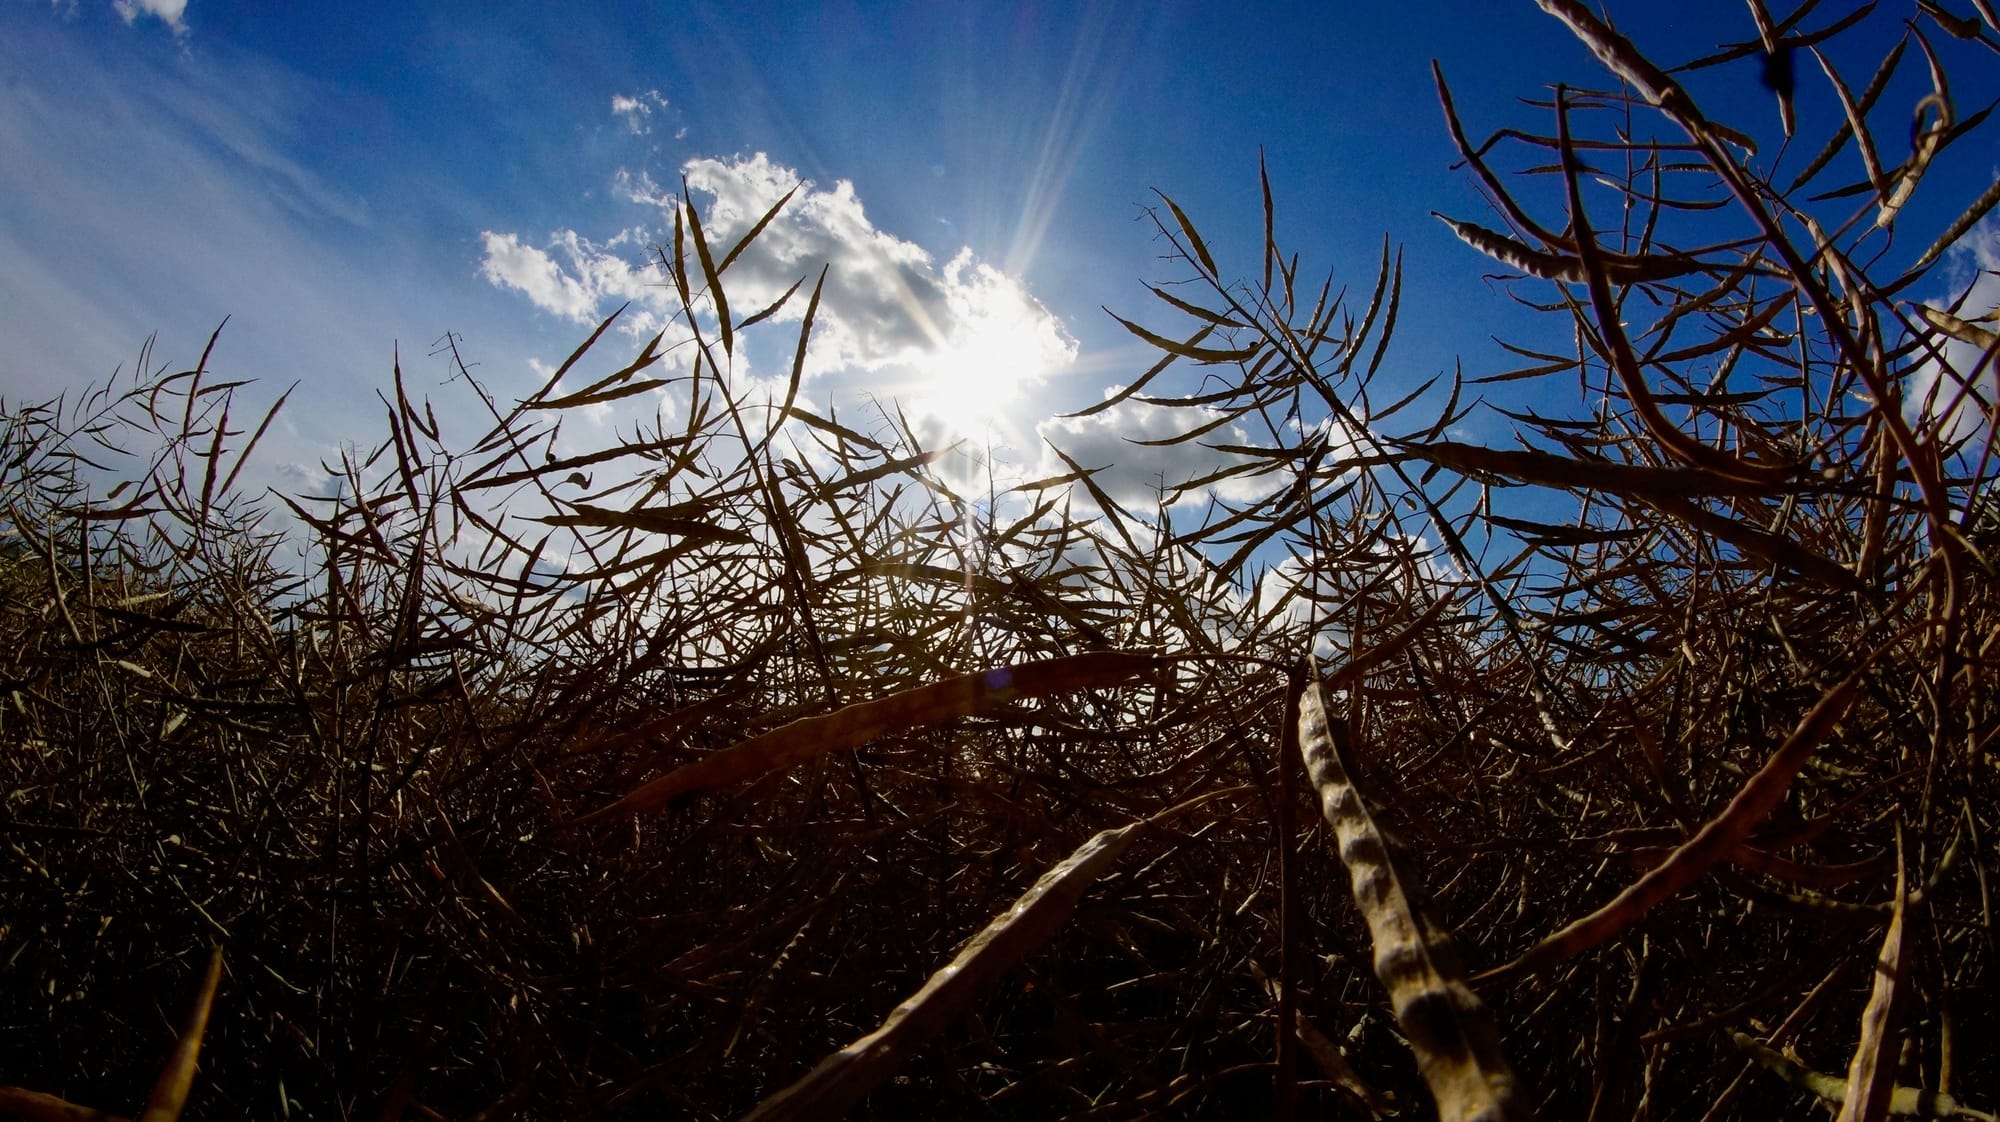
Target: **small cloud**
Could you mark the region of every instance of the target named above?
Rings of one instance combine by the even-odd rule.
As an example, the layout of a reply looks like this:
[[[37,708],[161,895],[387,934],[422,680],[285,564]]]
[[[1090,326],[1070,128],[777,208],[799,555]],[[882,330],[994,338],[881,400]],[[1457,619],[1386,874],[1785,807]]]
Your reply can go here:
[[[184,17],[188,0],[114,0],[114,9],[128,26],[133,24],[142,16],[150,16],[164,23],[177,34],[185,34],[187,29]]]
[[[665,111],[670,103],[656,89],[635,95],[613,95],[611,102],[611,110],[614,116],[622,119],[631,133],[635,135],[643,135],[650,132],[650,119],[656,109]]]
[[[611,109],[613,114],[624,119],[628,127],[636,134],[646,132],[645,119],[651,115],[651,106],[636,98],[619,95],[612,97]]]
[[[647,171],[642,170],[636,174],[621,167],[615,175],[612,188],[614,197],[629,202],[666,209],[674,208],[678,202],[676,197],[656,183]],[[611,244],[617,244],[615,239]]]

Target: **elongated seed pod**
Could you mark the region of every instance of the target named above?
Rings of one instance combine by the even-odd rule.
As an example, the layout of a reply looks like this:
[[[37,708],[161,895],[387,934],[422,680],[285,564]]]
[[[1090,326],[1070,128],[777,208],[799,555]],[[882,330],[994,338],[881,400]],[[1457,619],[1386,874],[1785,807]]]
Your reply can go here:
[[[1374,970],[1390,997],[1396,1019],[1417,1056],[1419,1067],[1437,1102],[1441,1122],[1514,1122],[1527,1117],[1513,1074],[1502,1053],[1498,1031],[1490,1011],[1469,986],[1450,933],[1427,914],[1419,902],[1420,890],[1354,785],[1332,736],[1324,695],[1316,669],[1301,699],[1298,717],[1301,753],[1328,823],[1335,829],[1353,896],[1368,925],[1374,952]]]

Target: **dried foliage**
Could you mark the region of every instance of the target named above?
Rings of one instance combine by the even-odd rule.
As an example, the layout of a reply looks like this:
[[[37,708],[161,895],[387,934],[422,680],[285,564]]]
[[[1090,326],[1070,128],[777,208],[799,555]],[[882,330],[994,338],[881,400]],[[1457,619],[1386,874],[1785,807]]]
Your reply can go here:
[[[1573,0],[1542,1],[1607,68],[1605,90],[1563,89],[1522,111],[1546,126],[1473,140],[1439,72],[1445,124],[1495,216],[1446,220],[1558,338],[1506,343],[1530,365],[1376,396],[1402,296],[1402,262],[1387,247],[1361,301],[1280,250],[1266,182],[1261,270],[1242,282],[1170,199],[1157,222],[1187,281],[1152,289],[1175,326],[1120,320],[1162,358],[1111,400],[1174,410],[1225,465],[1130,513],[1086,469],[968,495],[892,410],[865,424],[813,410],[798,393],[823,277],[746,316],[731,310],[727,272],[771,218],[725,249],[685,205],[659,263],[684,312],[631,362],[591,378],[613,315],[536,394],[507,406],[460,368],[486,430],[460,435],[395,375],[380,446],[331,466],[332,493],[243,497],[236,483],[283,399],[242,422],[243,385],[151,368],[79,397],[0,410],[0,1081],[0,1107],[28,1117],[93,1117],[144,1102],[193,1117],[735,1117],[744,1113],[1093,1118],[1291,1116],[1620,1118],[1984,1116],[1999,1073],[1991,900],[2000,731],[2000,501],[1981,377],[1996,356],[1983,308],[1910,305],[2000,198],[1989,189],[1936,229],[1909,229],[1925,175],[1991,140],[1945,78],[2000,51],[1994,9],[1918,1],[1898,42],[1852,41],[1861,17],[1748,3],[1745,41],[1669,71]],[[1841,122],[1782,183],[1749,134],[1702,112],[1687,74],[1763,62],[1787,136],[1830,98]],[[662,395],[676,408],[596,452],[557,442],[566,415]],[[785,329],[790,381],[766,394],[745,358]],[[1496,442],[1470,394],[1532,390]],[[1861,84],[1829,61],[1859,48],[1881,60]],[[1888,276],[1894,234],[1930,247]]]

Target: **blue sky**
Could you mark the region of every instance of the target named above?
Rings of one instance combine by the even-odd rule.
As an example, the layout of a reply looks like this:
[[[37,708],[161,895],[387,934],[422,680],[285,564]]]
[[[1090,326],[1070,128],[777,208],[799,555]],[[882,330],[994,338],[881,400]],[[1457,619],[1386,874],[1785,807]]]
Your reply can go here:
[[[783,250],[743,271],[772,292],[830,259],[836,269],[809,390],[848,409],[870,391],[905,398],[949,429],[970,413],[1003,418],[1013,461],[1031,471],[1042,436],[1059,434],[1086,463],[1118,458],[1136,483],[1167,453],[1120,450],[1117,438],[1152,423],[1130,412],[1063,426],[1046,418],[1097,400],[1152,361],[1099,307],[1155,320],[1141,283],[1179,277],[1140,214],[1156,187],[1176,197],[1237,275],[1258,267],[1257,155],[1267,152],[1285,244],[1365,292],[1385,234],[1407,251],[1404,313],[1384,393],[1465,363],[1474,375],[1502,363],[1487,336],[1535,329],[1481,275],[1496,271],[1430,216],[1434,210],[1498,226],[1454,160],[1428,70],[1439,59],[1476,136],[1505,125],[1546,129],[1545,115],[1516,103],[1559,80],[1605,84],[1586,51],[1530,3],[1228,4],[258,4],[208,0],[0,0],[0,393],[15,402],[105,378],[157,331],[159,361],[186,365],[227,315],[214,367],[277,391],[302,381],[282,423],[276,480],[304,485],[343,442],[373,443],[394,347],[414,384],[453,402],[434,343],[449,330],[497,394],[524,396],[613,306],[635,298],[634,331],[667,307],[645,265],[683,175],[722,219],[806,179]],[[1683,60],[1756,34],[1742,3],[1613,6],[1621,27],[1662,60]],[[1902,252],[1914,253],[1945,218],[1922,208],[1969,199],[1994,162],[1957,153],[1912,205]],[[1748,62],[1690,79],[1710,110],[1776,131],[1776,113]],[[1806,136],[1837,107],[1804,73]],[[1032,377],[991,398],[988,385],[1025,366]],[[638,339],[608,339],[605,360],[622,359]],[[1956,90],[1968,107],[1994,91]]]

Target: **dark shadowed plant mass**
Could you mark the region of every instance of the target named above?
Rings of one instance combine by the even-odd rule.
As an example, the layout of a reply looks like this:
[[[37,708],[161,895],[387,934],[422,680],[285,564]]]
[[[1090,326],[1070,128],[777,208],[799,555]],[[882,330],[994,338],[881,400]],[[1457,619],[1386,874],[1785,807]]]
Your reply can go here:
[[[1462,120],[1439,72],[1442,121],[1491,214],[1446,220],[1545,331],[1505,345],[1523,364],[1380,392],[1403,286],[1393,249],[1354,285],[1284,251],[1266,182],[1263,244],[1239,261],[1163,195],[1156,230],[1186,274],[1124,323],[1160,354],[1116,396],[1171,409],[1227,466],[1126,510],[1076,460],[1057,478],[955,487],[897,412],[823,416],[798,392],[824,273],[764,309],[730,303],[730,268],[766,225],[713,245],[688,202],[657,262],[683,305],[675,337],[605,360],[607,320],[538,394],[507,404],[465,375],[448,410],[392,384],[379,443],[334,466],[327,494],[245,495],[237,483],[278,407],[206,372],[138,366],[98,389],[0,415],[0,1110],[23,1117],[576,1118],[1770,1118],[1993,1117],[2000,1091],[1992,885],[2000,820],[2000,530],[1990,373],[2000,344],[1988,309],[1938,299],[1950,247],[1985,236],[2000,187],[1942,208],[1958,217],[1919,230],[1906,205],[1936,165],[1991,157],[1990,107],[1955,101],[1947,75],[2000,63],[2000,21],[1988,0],[1918,1],[1899,38],[1853,43],[1848,7],[1748,8],[1756,37],[1667,70],[1576,0],[1540,0],[1603,64],[1600,87],[1546,89],[1503,123]],[[1745,127],[1706,116],[1687,74],[1763,64],[1790,146],[1780,175]],[[565,416],[645,393],[672,398],[671,417],[585,455],[556,451]],[[1486,395],[1527,389],[1495,441],[1463,436]],[[789,387],[740,376],[751,343],[793,356]],[[1789,137],[1804,97],[1838,101],[1837,129]],[[1880,64],[1848,75],[1828,61],[1836,46]],[[1195,511],[1179,494],[1262,495]]]

